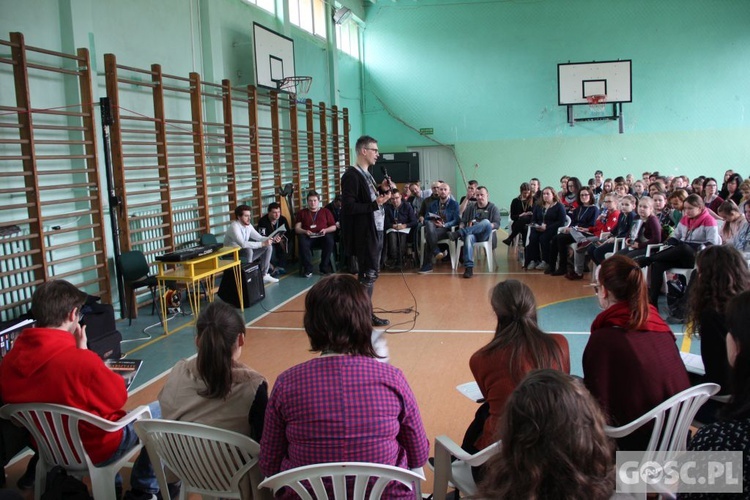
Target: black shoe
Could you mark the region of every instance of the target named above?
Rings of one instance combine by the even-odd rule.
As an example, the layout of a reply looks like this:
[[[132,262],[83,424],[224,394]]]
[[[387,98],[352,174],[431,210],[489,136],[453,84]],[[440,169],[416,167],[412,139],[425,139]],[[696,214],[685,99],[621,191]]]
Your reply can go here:
[[[513,240],[512,237],[509,237],[501,241],[506,245],[509,246],[511,245]]]
[[[384,319],[378,317],[373,314],[371,317],[372,326],[378,327],[387,326],[390,324],[390,320]]]
[[[469,279],[467,278],[471,278],[473,275],[473,268],[471,267],[467,267],[464,272],[463,277]]]
[[[550,273],[553,276],[563,276],[567,274],[567,270],[564,268],[559,268],[561,269],[557,269]]]
[[[548,267],[544,272],[544,274],[553,275],[556,271],[556,269],[552,267]]]

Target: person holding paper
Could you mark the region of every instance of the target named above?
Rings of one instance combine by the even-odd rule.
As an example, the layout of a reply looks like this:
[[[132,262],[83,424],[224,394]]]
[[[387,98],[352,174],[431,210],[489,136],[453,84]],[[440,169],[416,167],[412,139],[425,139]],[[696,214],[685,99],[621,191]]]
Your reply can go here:
[[[404,203],[401,193],[395,189],[391,191],[391,202],[385,205],[386,222],[385,222],[387,246],[388,252],[386,262],[393,264],[394,260],[399,268],[403,265],[403,258],[406,253],[408,242],[408,236],[410,232],[417,224],[417,219],[412,204]]]
[[[334,234],[337,229],[335,219],[329,210],[320,207],[320,195],[315,191],[309,191],[307,198],[308,208],[299,211],[295,227],[295,232],[298,237],[301,265],[301,276],[307,278],[312,277],[312,247],[321,247],[320,273],[324,275],[330,274],[332,270],[330,261],[334,245]]]
[[[227,230],[223,243],[225,247],[239,247],[243,249],[240,253],[241,259],[245,262],[252,262],[255,260],[260,260],[260,269],[264,283],[268,284],[280,281],[269,274],[271,254],[271,244],[281,242],[278,236],[272,239],[263,236],[254,229],[250,222],[251,218],[251,210],[249,206],[243,204],[238,206],[235,210],[236,220],[232,222]]]
[[[278,202],[273,202],[268,205],[268,213],[261,218],[258,224],[258,232],[263,236],[267,237],[282,228],[289,229],[289,224],[287,220],[281,213],[281,206]],[[271,261],[271,274],[285,274],[286,270],[288,249],[288,240],[285,231],[279,235],[279,241],[272,244]]]

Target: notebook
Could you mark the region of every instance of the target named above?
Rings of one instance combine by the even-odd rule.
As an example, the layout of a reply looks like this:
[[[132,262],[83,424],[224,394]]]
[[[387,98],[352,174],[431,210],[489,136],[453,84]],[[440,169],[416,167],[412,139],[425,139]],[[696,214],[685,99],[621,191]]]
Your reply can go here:
[[[127,389],[131,386],[142,364],[142,360],[138,359],[108,359],[103,362],[112,370],[123,377]]]

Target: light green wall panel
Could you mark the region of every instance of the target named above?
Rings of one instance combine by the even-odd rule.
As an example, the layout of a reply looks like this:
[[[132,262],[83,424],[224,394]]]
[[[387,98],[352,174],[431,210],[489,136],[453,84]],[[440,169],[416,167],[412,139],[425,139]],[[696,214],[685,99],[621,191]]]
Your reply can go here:
[[[516,192],[518,182],[534,175],[556,180],[565,172],[587,178],[600,166],[614,174],[658,168],[692,176],[702,173],[720,174],[729,166],[749,175],[747,143],[750,139],[750,4],[744,0],[620,0],[552,0],[509,2],[423,0],[419,4],[379,2],[368,8],[365,36],[364,131],[379,138],[381,150],[399,151],[409,146],[430,145],[429,141],[404,125],[435,128],[434,139],[454,146],[469,178],[476,163],[480,164],[478,178],[506,200]],[[633,59],[633,104],[624,104],[625,134],[620,136],[615,122],[566,123],[566,109],[557,105],[557,63]]]

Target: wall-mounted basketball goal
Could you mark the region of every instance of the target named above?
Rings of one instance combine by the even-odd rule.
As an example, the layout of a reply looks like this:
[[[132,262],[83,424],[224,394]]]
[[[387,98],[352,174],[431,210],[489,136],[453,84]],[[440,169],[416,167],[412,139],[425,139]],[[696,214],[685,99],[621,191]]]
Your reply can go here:
[[[632,84],[631,60],[612,61],[581,63],[558,63],[558,101],[560,106],[567,106],[567,120],[571,127],[578,121],[586,121],[619,120],[619,133],[624,131],[622,108],[622,104],[632,102]],[[586,106],[586,114],[579,112],[579,116],[575,117],[575,106]]]

